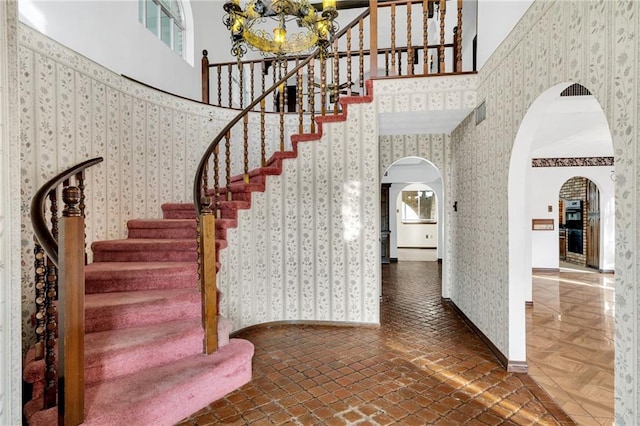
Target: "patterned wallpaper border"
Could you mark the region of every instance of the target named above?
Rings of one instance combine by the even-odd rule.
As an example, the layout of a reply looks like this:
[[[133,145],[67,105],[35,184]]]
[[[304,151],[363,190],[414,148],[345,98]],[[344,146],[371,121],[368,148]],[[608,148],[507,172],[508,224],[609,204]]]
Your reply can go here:
[[[605,166],[614,166],[614,157],[572,157],[568,158],[532,158],[532,167],[582,167]]]

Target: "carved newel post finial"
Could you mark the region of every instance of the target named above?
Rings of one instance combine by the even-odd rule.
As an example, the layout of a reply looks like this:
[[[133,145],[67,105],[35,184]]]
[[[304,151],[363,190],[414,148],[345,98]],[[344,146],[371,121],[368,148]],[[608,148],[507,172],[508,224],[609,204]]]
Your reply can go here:
[[[201,198],[201,214],[209,214],[207,215],[213,214],[213,213],[211,209],[211,197],[204,194]]]
[[[81,212],[79,208],[79,204],[81,199],[81,192],[79,188],[74,186],[68,186],[63,189],[62,196],[65,206],[62,213],[63,217],[77,217],[81,216]]]

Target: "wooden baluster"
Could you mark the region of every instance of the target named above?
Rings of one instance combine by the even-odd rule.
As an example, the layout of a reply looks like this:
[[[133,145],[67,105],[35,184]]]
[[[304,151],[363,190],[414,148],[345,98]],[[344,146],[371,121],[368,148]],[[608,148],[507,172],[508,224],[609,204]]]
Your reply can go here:
[[[288,82],[286,81],[282,84],[284,85],[283,92],[283,103],[284,107],[283,112],[289,112],[288,101]],[[284,68],[283,72],[281,73],[281,77],[282,79],[282,75],[286,75],[288,72],[288,61],[284,61],[284,65],[283,63]]]
[[[298,70],[296,79],[297,87],[296,91],[297,99],[297,105],[299,126],[298,131],[299,135],[304,133],[303,105],[303,77],[302,68]],[[296,60],[296,66],[298,66],[298,60]]]
[[[265,91],[265,76],[268,72],[268,70],[266,67],[266,63],[263,59],[263,61],[261,61],[261,93],[264,93]]]
[[[221,78],[222,70],[221,65],[217,65],[217,81],[218,101],[217,105],[221,107],[222,105],[222,97],[221,82]]]
[[[340,93],[340,82],[339,75],[340,77],[339,68],[338,40],[336,38],[334,41],[333,64],[333,110],[333,114],[337,115],[339,111],[339,106],[338,108]]]
[[[266,167],[266,145],[265,122],[265,99],[263,98],[260,102],[260,121],[261,155],[261,163],[262,167]]]
[[[364,80],[364,35],[363,37],[364,29],[364,18],[360,18],[358,26],[359,26],[359,85],[359,93],[361,96],[365,96],[364,87],[365,87]]]
[[[391,22],[391,73],[386,75],[396,76],[399,75],[396,66],[396,5],[394,2],[391,6],[391,14],[390,18]]]
[[[285,148],[285,135],[284,114],[284,110],[285,106],[284,101],[285,84],[284,82],[280,84],[278,89],[279,93],[278,97],[279,103],[279,122],[280,136],[279,140],[280,140],[279,148],[280,152],[284,152]]]
[[[389,76],[390,75],[389,60],[389,51],[387,50],[385,50],[385,76]]]
[[[445,28],[446,6],[446,0],[440,0],[439,6],[440,20],[440,43],[438,47],[438,73],[445,73]]]
[[[397,74],[395,75],[401,76],[402,74],[402,50],[398,49],[397,52],[397,63],[398,65],[397,70]]]
[[[310,125],[310,133],[316,133],[315,112],[315,68],[314,70],[315,61],[313,58],[309,63],[308,67],[308,71],[307,90],[309,94]]]
[[[207,56],[208,54],[207,49],[202,51],[203,56],[201,62],[201,76],[202,80],[201,82],[202,98],[202,102],[209,104],[210,91],[209,84],[209,61]]]
[[[351,89],[352,81],[352,65],[351,60],[352,62],[351,43],[351,27],[349,27],[346,34],[347,42],[347,48],[346,46],[347,52],[346,62],[347,70],[347,96],[352,96],[352,87]]]
[[[81,196],[80,188],[68,186],[63,189],[63,201],[65,205],[62,214],[62,220],[60,236],[60,280],[62,284],[59,289],[59,329],[58,350],[59,358],[58,381],[58,417],[63,420],[65,425],[77,425],[83,423],[84,419],[84,337],[85,333],[84,312],[84,296],[85,292],[84,271],[84,219],[78,206]]]
[[[232,106],[232,95],[233,91],[232,80],[232,66],[230,63],[227,67],[228,75],[228,107],[231,108]]]
[[[244,109],[244,66],[243,64],[239,62],[238,64],[239,74],[239,109]]]
[[[243,153],[244,175],[244,183],[247,184],[249,183],[249,146],[248,127],[249,129],[248,118],[250,117],[246,113],[243,118]]]
[[[45,354],[46,308],[46,283],[45,279],[46,275],[45,253],[42,247],[34,236],[34,244],[35,298],[36,309],[35,318],[36,323],[35,326],[36,339],[35,350],[35,359],[43,359]]]
[[[422,0],[423,16],[423,74],[425,75],[429,73],[428,46],[428,28],[429,6],[429,0]]]
[[[456,35],[455,42],[457,49],[455,61],[455,72],[462,72],[462,16],[463,0],[458,0],[457,7],[457,31]]]
[[[255,62],[251,62],[250,65],[250,101],[253,102],[255,98],[254,95],[254,87],[255,71],[254,73]]]
[[[377,0],[369,0],[370,10],[370,17],[369,15],[370,27],[370,77],[373,78],[377,77],[377,70],[378,48],[378,13]]]
[[[412,3],[408,1],[407,6],[407,65],[406,67],[408,75],[413,75],[413,66],[412,33]]]
[[[202,177],[201,184],[201,193],[208,196],[209,192],[208,174],[209,168],[209,159],[206,160],[208,161],[204,164]]]
[[[219,173],[219,144],[217,144],[214,149],[213,155],[214,169],[214,214],[216,217],[220,217],[220,196]]]
[[[273,62],[272,60],[273,76],[272,74],[273,80],[272,84],[275,85],[275,84],[278,80],[277,75],[277,69],[281,68],[280,67],[275,60]],[[277,91],[273,91],[274,101],[273,106],[274,104],[274,109],[272,110],[276,110],[279,111],[279,98],[276,99],[276,93],[280,93]]]
[[[46,326],[45,337],[45,363],[46,367],[45,380],[44,403],[45,408],[49,408],[55,406],[57,402],[57,383],[56,354],[54,350],[58,332],[56,300],[58,289],[58,269],[51,259],[46,257],[47,266],[46,267],[46,298],[45,305],[46,317],[45,322]],[[59,241],[58,228],[58,218],[57,193],[55,189],[49,192],[48,197],[50,202],[51,226],[51,231],[55,240]]]
[[[201,214],[199,220],[198,238],[199,264],[199,276],[202,305],[202,323],[204,331],[204,337],[203,346],[205,354],[211,354],[217,351],[218,347],[217,323],[218,319],[217,304],[217,298],[215,236],[215,218],[210,208],[210,197],[203,194]]]
[[[321,106],[321,116],[325,116],[326,112],[326,59],[323,54],[320,57],[320,84]]]
[[[231,134],[230,129],[225,135],[225,160],[226,172],[225,170],[226,176],[226,197],[227,201],[232,201],[231,184],[231,163],[230,144]]]
[[[86,198],[85,193],[84,175],[84,171],[80,171],[75,175],[76,183],[76,187],[78,187],[80,191],[80,199],[78,207],[81,213],[81,216],[86,219],[86,215],[85,212],[86,206],[85,202]],[[85,254],[84,252],[85,265],[88,264],[88,257],[86,247],[86,221],[85,223],[85,229],[84,240],[85,244],[84,248]]]

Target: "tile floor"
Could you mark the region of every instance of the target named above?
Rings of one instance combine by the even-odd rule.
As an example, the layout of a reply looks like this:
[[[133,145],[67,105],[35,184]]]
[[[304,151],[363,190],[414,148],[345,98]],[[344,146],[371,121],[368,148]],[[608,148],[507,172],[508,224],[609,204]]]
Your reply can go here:
[[[559,272],[533,272],[533,307],[527,307],[527,355],[530,374],[576,422],[581,425],[614,425],[614,274],[600,274],[593,270],[562,264]]]
[[[309,326],[288,325],[247,331],[240,336],[253,342],[256,348],[252,382],[182,421],[179,425],[246,424],[268,425],[277,424],[302,425],[382,425],[391,424],[414,425],[438,424],[445,425],[569,425],[574,423],[528,375],[507,373],[480,340],[440,298],[440,269],[436,262],[400,262],[383,266],[383,291],[380,328]]]

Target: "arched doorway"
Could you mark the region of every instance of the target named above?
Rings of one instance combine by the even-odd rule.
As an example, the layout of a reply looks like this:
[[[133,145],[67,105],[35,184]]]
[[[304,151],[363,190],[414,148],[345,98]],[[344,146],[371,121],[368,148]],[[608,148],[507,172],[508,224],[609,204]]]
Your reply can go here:
[[[509,276],[510,348],[528,360],[526,336],[536,320],[532,279],[547,282],[553,279],[560,282],[548,303],[547,320],[551,323],[561,323],[563,314],[562,309],[566,297],[571,297],[572,290],[562,286],[568,283],[580,285],[580,275],[551,277],[547,273],[563,274],[560,263],[561,239],[563,235],[568,246],[570,236],[573,250],[586,258],[585,233],[590,231],[592,242],[598,239],[598,250],[591,253],[599,269],[614,270],[614,207],[613,148],[611,135],[605,115],[597,100],[582,86],[564,82],[549,89],[535,100],[524,117],[514,142],[509,171]],[[580,191],[568,195],[563,203],[558,203],[558,196],[564,183],[575,176],[582,176]],[[587,217],[595,218],[599,214],[600,226],[587,229]],[[538,337],[536,344],[543,345],[553,338],[548,333]],[[609,287],[603,290],[613,292],[612,286],[590,283],[584,287]],[[607,314],[607,324],[598,327],[611,329],[612,315]],[[525,324],[525,302],[534,304],[527,309],[528,328]],[[613,377],[613,351],[610,355],[610,376]],[[596,209],[588,209],[587,196]],[[612,305],[612,297],[602,303]],[[562,337],[553,344],[563,345],[562,341]],[[587,195],[589,185],[591,181],[591,195]],[[583,322],[577,321],[573,326],[580,326]],[[541,372],[536,363],[535,373]],[[585,365],[593,360],[585,359]],[[610,342],[613,347],[613,333]],[[536,377],[530,368],[530,375]]]
[[[381,214],[383,224],[386,213],[389,224],[388,228],[389,234],[389,255],[392,262],[398,260],[398,218],[402,216],[401,206],[398,202],[403,190],[414,191],[433,191],[436,209],[433,213],[434,220],[423,220],[432,224],[422,223],[419,227],[429,225],[433,229],[420,237],[427,242],[421,246],[436,247],[437,260],[442,261],[445,252],[444,247],[444,229],[445,225],[444,214],[444,187],[441,172],[435,165],[426,159],[412,156],[399,159],[389,166],[382,177],[383,192],[387,190],[388,210]],[[409,185],[424,185],[424,187],[413,187]],[[428,197],[428,192],[422,194]],[[415,226],[416,234],[419,228]],[[381,230],[385,228],[384,223]]]

